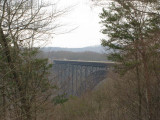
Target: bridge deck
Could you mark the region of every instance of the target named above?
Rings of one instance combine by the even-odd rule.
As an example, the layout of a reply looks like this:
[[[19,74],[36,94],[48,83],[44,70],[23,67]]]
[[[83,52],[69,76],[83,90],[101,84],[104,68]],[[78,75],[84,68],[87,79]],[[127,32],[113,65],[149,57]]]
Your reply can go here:
[[[111,62],[107,62],[93,61],[83,61],[69,60],[53,60],[53,63],[56,64],[68,64],[75,65],[86,66],[99,67],[106,67],[111,66],[116,63]]]

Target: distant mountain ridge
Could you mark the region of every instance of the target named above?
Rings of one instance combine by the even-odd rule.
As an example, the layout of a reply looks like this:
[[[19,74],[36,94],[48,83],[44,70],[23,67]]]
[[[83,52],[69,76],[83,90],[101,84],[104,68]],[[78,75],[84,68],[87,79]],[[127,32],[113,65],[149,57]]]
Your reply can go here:
[[[87,51],[92,52],[101,53],[105,53],[105,49],[100,45],[96,45],[98,46],[91,46],[80,48],[68,48],[54,47],[45,47],[40,49],[45,52],[58,51],[63,51],[78,52],[89,52]]]

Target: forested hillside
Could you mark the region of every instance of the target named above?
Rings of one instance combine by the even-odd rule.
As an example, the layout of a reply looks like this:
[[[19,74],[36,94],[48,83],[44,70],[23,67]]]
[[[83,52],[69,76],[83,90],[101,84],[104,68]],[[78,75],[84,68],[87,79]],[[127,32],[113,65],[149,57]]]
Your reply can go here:
[[[41,50],[46,52],[57,51],[62,51],[77,52],[86,52],[87,51],[99,53],[106,53],[105,49],[103,49],[105,48],[100,45],[95,45],[97,46],[91,46],[79,48],[70,48],[56,47],[45,47],[41,48]]]
[[[44,58],[56,59],[67,60],[79,60],[94,61],[107,61],[107,54],[103,54],[94,52],[77,52],[61,51],[54,51],[50,52],[40,52],[40,56]]]

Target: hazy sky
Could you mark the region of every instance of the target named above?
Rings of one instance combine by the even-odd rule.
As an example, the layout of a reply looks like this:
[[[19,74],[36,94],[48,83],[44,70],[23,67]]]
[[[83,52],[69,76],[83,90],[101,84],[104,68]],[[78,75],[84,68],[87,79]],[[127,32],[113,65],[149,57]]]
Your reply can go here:
[[[100,11],[101,13],[101,8],[96,8],[92,9],[90,3],[89,5],[89,0],[61,0],[60,3],[61,8],[70,6],[75,5],[69,13],[61,18],[62,23],[66,24],[66,26],[62,29],[68,29],[77,27],[75,30],[69,33],[64,34],[56,35],[47,46],[62,47],[71,47],[73,48],[82,47],[96,45],[100,45],[100,39],[103,38],[101,33],[100,32],[101,25],[98,23],[100,22],[99,15]]]

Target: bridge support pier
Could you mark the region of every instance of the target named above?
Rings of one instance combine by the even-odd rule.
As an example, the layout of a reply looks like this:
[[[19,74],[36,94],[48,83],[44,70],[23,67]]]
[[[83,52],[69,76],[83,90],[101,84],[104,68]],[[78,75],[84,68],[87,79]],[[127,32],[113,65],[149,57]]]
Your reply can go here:
[[[61,90],[62,88],[62,92],[60,93],[67,93],[69,95],[76,95],[76,96],[80,95],[86,91],[89,87],[89,76],[92,75],[96,76],[96,74],[99,74],[98,71],[107,71],[108,67],[112,65],[111,63],[105,63],[91,62],[87,62],[81,61],[83,62],[75,61],[62,61],[54,60],[54,64],[55,63],[53,68],[57,77],[57,82],[60,87]],[[96,79],[97,79],[100,77],[98,76]]]

